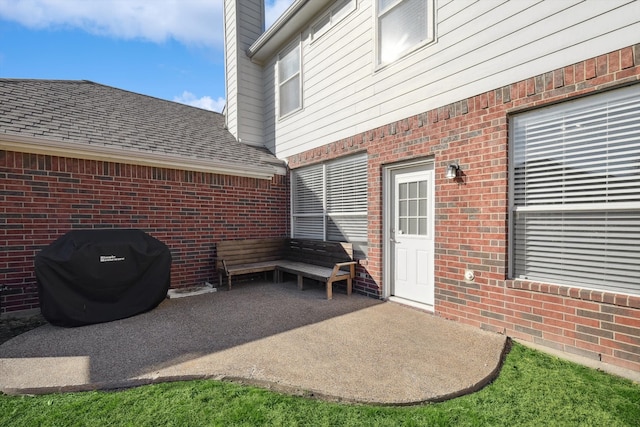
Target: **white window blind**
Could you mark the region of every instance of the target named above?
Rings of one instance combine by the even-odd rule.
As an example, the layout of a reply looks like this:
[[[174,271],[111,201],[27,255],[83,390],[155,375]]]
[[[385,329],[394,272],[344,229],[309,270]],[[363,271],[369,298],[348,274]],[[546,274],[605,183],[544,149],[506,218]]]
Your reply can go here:
[[[512,236],[512,275],[516,277],[607,291],[640,294],[640,174],[640,84],[514,116],[512,120],[512,179],[511,202],[513,231]]]
[[[327,203],[328,227],[327,240],[367,242],[367,167],[366,156],[357,156],[334,161],[326,165],[327,176],[326,180],[327,186]]]
[[[278,57],[278,72],[279,94],[279,115],[281,117],[301,108],[302,103],[301,99],[301,76],[300,43],[301,42],[297,41],[285,49]]]
[[[294,237],[318,239],[324,239],[324,232],[325,228],[324,219],[324,165],[315,165],[309,167],[298,169],[292,172],[292,193],[293,233]]]
[[[377,6],[378,20],[378,64],[383,64],[391,62],[423,43],[433,38],[433,30],[430,17],[431,7],[431,1],[419,0],[378,0]]]
[[[367,155],[357,155],[292,171],[292,233],[294,237],[314,238],[325,240],[352,242],[357,249],[364,250],[367,240]]]

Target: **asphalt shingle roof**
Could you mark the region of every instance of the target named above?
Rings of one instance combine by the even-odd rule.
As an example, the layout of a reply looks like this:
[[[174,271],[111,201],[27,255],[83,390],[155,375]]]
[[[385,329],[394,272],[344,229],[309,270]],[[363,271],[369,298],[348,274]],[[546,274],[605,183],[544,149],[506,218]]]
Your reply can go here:
[[[81,144],[88,147],[104,147],[133,152],[132,156],[150,154],[224,163],[236,168],[283,167],[283,163],[267,150],[238,142],[225,127],[225,117],[221,114],[88,81],[56,80],[0,79],[0,140],[4,134]]]

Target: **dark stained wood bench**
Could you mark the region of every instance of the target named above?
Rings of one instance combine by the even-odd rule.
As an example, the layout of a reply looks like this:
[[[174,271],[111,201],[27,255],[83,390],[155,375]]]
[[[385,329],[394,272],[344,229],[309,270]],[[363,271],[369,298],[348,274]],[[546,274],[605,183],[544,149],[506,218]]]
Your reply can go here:
[[[221,241],[216,243],[216,268],[218,272],[220,286],[223,282],[223,276],[227,276],[227,285],[229,290],[231,290],[233,276],[247,274],[263,272],[275,271],[276,261],[283,259],[287,249],[287,238],[270,238],[268,239],[260,239],[238,240]]]
[[[339,281],[347,280],[347,295],[351,295],[353,278],[355,277],[355,267],[357,263],[353,258],[353,249],[351,243],[337,242],[331,242],[303,239],[289,239],[289,244],[285,259],[279,262],[276,267],[277,280],[280,281],[282,271],[296,275],[299,289],[303,290],[303,278],[305,277],[325,283],[327,299],[332,299],[332,283]]]
[[[346,280],[347,284],[347,294],[351,296],[353,279],[357,262],[353,260],[353,249],[351,243],[333,242],[326,242],[317,240],[299,239],[255,239],[249,240],[222,241],[216,244],[217,253],[216,262],[221,285],[223,276],[227,277],[228,288],[231,289],[231,278],[236,275],[273,271],[275,282],[281,281],[283,272],[296,275],[299,290],[303,288],[303,281],[304,277],[324,283],[326,287],[327,299],[332,299],[332,286],[334,282]]]

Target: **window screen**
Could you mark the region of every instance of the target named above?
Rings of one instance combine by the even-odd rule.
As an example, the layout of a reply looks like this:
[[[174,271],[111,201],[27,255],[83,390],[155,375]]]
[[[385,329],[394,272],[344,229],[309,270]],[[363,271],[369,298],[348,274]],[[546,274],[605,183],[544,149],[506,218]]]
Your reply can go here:
[[[279,105],[279,114],[281,117],[300,108],[302,103],[301,99],[301,74],[300,45],[299,41],[290,46],[281,53],[278,58]]]
[[[640,86],[635,86],[595,95],[543,109],[520,114],[512,118],[511,200],[512,220],[512,276],[516,277],[607,291],[640,294],[640,146]]]
[[[367,155],[357,155],[292,171],[292,233],[294,237],[312,238],[335,241],[347,241],[353,243],[355,249],[365,251],[367,238]]]
[[[358,156],[331,162],[326,165],[327,210],[328,220],[327,240],[367,242],[367,166],[366,157]]]
[[[325,203],[324,184],[324,165],[315,165],[309,167],[298,169],[292,172],[292,189],[293,233],[294,237],[318,239],[324,239],[324,232],[325,228],[324,219]]]
[[[422,43],[432,38],[433,30],[430,26],[429,11],[431,1],[417,0],[378,0],[378,64],[385,64],[393,61]]]

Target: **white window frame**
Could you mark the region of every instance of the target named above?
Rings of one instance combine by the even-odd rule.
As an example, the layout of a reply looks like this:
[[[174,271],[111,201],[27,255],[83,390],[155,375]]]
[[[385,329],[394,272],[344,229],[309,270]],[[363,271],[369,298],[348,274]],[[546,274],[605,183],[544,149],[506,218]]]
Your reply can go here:
[[[284,118],[302,109],[303,105],[303,86],[302,82],[303,78],[302,71],[302,47],[301,38],[299,37],[284,48],[278,55],[278,59],[276,69],[276,76],[278,87],[278,98],[277,102],[278,110],[278,118]],[[298,103],[297,107],[284,113],[282,111],[282,94],[283,86],[294,79],[294,78],[298,77]],[[295,51],[297,51],[298,57],[298,71],[287,78],[281,81],[280,74],[280,70],[281,62],[286,56]]]
[[[374,22],[375,64],[376,68],[382,68],[399,60],[402,58],[427,45],[435,42],[435,25],[434,0],[421,0],[426,8],[425,17],[426,33],[424,39],[400,51],[390,59],[383,60],[381,49],[381,21],[391,13],[398,10],[402,5],[415,0],[398,0],[392,1],[382,11],[380,7],[380,0],[373,0],[375,5]]]
[[[640,166],[640,85],[634,85],[510,116],[509,215],[509,278],[520,279],[623,294],[640,295],[640,252],[637,243],[640,232],[640,195],[638,173]]]
[[[348,16],[357,8],[357,0],[337,0],[325,14],[324,14],[311,25],[311,35],[312,41],[315,41]],[[318,28],[319,24],[325,20],[328,22],[321,27]]]
[[[348,232],[353,238],[340,239],[354,243],[354,247],[357,251],[366,252],[367,238],[367,203],[368,199],[367,190],[368,181],[367,170],[368,159],[366,153],[341,158],[323,163],[300,168],[291,171],[291,237],[296,237],[317,239],[328,241],[334,231],[331,224],[337,224],[343,220],[349,226],[353,227],[352,219],[356,221],[356,228],[350,228]],[[317,198],[317,201],[306,202],[304,211],[297,203],[298,193],[299,175],[308,173],[305,179],[310,188],[306,188],[303,195],[307,200]],[[332,180],[335,174],[352,172],[354,174],[346,177],[347,181],[357,180],[358,188],[341,186],[341,182]],[[337,183],[337,191],[331,195],[331,187]],[[305,225],[299,225],[301,221],[307,221]],[[337,231],[343,235],[342,231]]]

